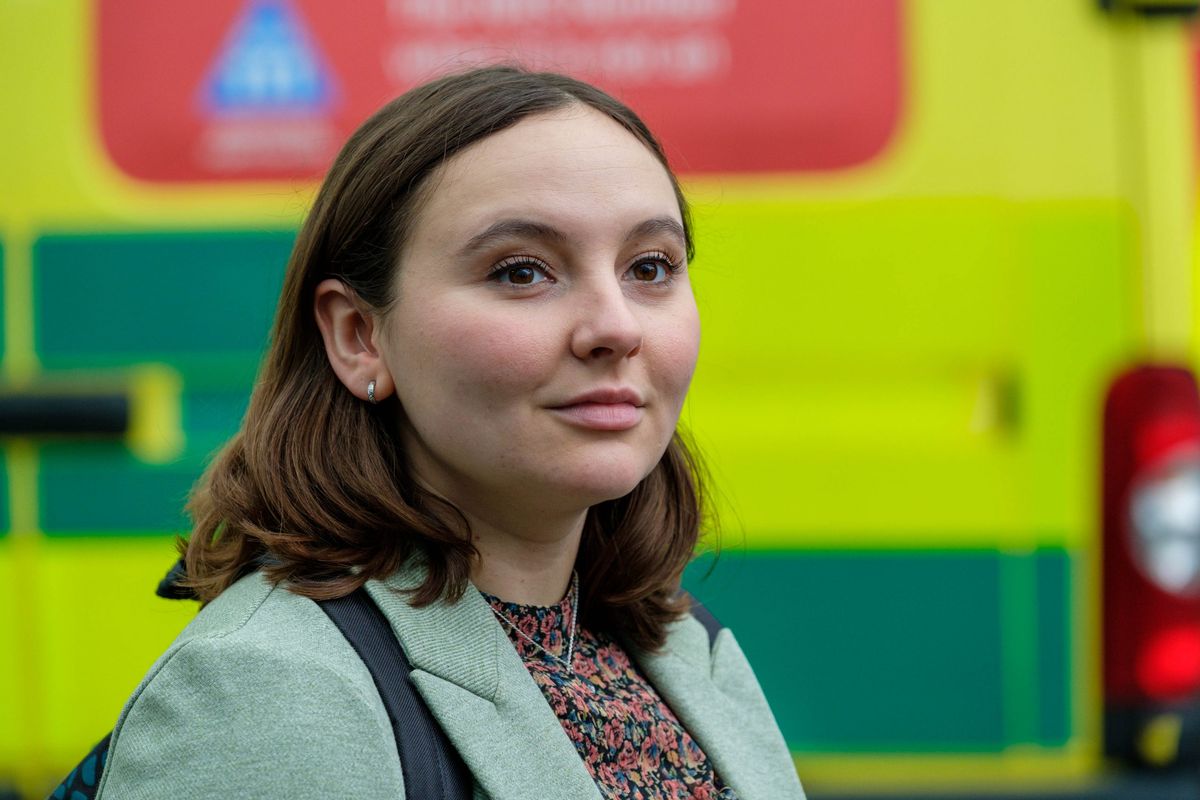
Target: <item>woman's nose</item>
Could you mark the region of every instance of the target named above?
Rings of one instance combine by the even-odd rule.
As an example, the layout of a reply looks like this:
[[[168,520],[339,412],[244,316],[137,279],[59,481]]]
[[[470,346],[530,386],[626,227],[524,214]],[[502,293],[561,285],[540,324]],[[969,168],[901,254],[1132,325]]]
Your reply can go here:
[[[631,299],[627,297],[618,280],[582,294],[576,298],[577,317],[571,340],[572,353],[578,358],[587,360],[600,359],[619,359],[636,355],[641,349],[643,342],[643,326]]]

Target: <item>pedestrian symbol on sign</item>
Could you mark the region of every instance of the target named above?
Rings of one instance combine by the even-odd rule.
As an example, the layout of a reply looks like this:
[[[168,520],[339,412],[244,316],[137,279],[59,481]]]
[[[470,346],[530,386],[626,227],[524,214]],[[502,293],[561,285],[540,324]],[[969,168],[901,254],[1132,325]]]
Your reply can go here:
[[[335,92],[332,78],[303,22],[287,0],[250,0],[232,30],[202,87],[202,102],[207,112],[219,116],[265,116],[324,113],[330,108]]]

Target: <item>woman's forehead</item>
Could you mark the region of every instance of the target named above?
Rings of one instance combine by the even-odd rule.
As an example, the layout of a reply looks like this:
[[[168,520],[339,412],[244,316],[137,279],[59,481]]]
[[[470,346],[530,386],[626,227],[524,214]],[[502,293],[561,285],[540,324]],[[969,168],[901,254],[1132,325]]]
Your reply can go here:
[[[672,216],[679,219],[678,203],[670,175],[647,146],[613,120],[593,109],[576,106],[528,118],[475,144],[450,158],[432,177],[413,236],[460,239],[475,236],[499,220],[531,220],[565,231],[602,227],[627,228],[648,219]]]

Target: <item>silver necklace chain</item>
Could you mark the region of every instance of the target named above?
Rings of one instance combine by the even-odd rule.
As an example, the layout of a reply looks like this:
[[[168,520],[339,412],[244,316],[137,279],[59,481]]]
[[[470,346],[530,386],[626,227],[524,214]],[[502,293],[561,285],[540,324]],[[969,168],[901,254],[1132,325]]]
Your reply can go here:
[[[497,617],[521,637],[530,643],[547,656],[563,665],[568,671],[573,673],[572,660],[576,631],[578,600],[578,572],[573,571],[569,595],[571,599],[571,618],[570,622],[566,658],[551,653],[541,644],[521,630],[516,623],[489,603],[489,607]]]

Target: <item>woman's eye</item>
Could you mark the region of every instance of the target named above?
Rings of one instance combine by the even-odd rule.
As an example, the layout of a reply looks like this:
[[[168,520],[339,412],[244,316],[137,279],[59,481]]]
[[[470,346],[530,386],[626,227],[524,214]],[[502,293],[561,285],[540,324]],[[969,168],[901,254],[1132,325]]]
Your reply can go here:
[[[650,283],[666,283],[677,270],[670,261],[662,257],[641,258],[628,269],[629,276],[636,281]]]
[[[531,262],[519,262],[506,265],[501,263],[491,274],[489,278],[503,284],[523,286],[533,285],[549,279],[544,268]]]

